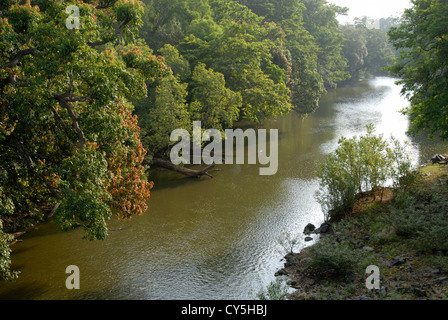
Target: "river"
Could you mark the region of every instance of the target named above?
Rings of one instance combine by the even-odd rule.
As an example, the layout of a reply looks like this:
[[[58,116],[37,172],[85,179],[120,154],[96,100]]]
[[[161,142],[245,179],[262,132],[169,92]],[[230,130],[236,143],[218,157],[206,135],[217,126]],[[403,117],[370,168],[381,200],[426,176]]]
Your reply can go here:
[[[307,223],[320,224],[323,220],[323,215],[313,196],[318,186],[314,174],[327,154],[335,149],[340,136],[350,137],[364,133],[366,124],[373,122],[379,132],[411,142],[412,156],[417,165],[437,153],[447,151],[447,144],[420,138],[408,138],[405,133],[409,125],[407,118],[398,112],[409,104],[400,94],[400,90],[391,78],[374,78],[332,90],[322,99],[321,106],[315,114],[303,119],[294,113],[278,119],[264,122],[260,128],[279,129],[279,170],[274,176],[259,176],[259,165],[219,165],[220,171],[213,173],[214,178],[188,179],[166,171],[157,171],[152,174],[155,186],[151,193],[148,212],[127,222],[111,220],[109,237],[104,241],[81,240],[82,229],[63,233],[52,223],[44,223],[22,237],[23,242],[13,245],[13,268],[22,272],[16,283],[0,282],[0,299],[255,299],[258,291],[274,279],[274,273],[284,264],[281,260],[285,253],[277,240],[286,233],[293,235],[300,234]],[[80,268],[80,290],[67,290],[65,268],[74,264]],[[303,239],[296,247],[296,251],[305,246]]]

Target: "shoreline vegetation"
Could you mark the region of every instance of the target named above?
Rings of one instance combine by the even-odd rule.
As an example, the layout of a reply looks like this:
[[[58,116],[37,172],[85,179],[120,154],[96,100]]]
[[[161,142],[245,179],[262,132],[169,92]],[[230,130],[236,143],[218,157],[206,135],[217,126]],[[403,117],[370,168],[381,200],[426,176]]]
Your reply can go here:
[[[423,299],[438,300],[448,299],[448,169],[446,159],[441,159],[440,155],[413,172],[415,179],[405,187],[377,189],[375,197],[370,192],[358,193],[354,206],[348,213],[338,219],[329,222],[329,232],[323,233],[317,230],[320,238],[314,244],[303,249],[298,253],[291,252],[284,257],[286,261],[283,268],[276,273],[277,280],[282,276],[286,276],[288,286],[296,290],[292,293],[281,296],[293,300],[419,300]],[[366,273],[367,266],[378,266],[380,273],[380,289],[367,290],[366,283],[370,274]],[[304,236],[316,233],[310,223],[304,230]]]

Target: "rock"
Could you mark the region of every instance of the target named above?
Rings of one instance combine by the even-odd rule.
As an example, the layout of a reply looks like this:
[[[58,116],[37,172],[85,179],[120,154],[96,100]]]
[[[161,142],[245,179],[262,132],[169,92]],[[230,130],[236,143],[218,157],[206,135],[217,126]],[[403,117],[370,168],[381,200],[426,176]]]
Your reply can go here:
[[[313,241],[313,238],[311,237],[306,237],[305,240],[305,242],[308,242]]]
[[[318,229],[315,229],[313,233],[316,234],[320,234],[321,232],[320,228],[316,228]]]
[[[427,297],[427,292],[423,289],[418,287],[414,287],[413,290],[413,294],[418,297]]]
[[[277,271],[274,276],[277,277],[282,276],[286,276],[288,275],[285,269],[281,269]]]
[[[304,229],[303,233],[306,235],[310,235],[316,228],[313,224],[309,223]]]
[[[398,257],[396,257],[392,259],[388,262],[389,266],[399,266],[404,264],[405,262],[406,264],[406,258],[397,256]]]
[[[289,254],[285,256],[285,261],[286,259],[285,265],[284,263],[285,268],[288,268],[292,266],[296,263],[297,263],[297,254],[291,253],[289,253]]]
[[[436,154],[431,160],[432,163],[440,163],[438,162],[446,161],[447,159],[446,155],[438,154]]]
[[[369,252],[373,252],[374,250],[374,248],[372,247],[366,246],[365,245],[362,249]]]
[[[441,272],[440,268],[435,268],[431,270],[431,273],[434,274],[440,274]]]
[[[295,254],[291,252],[289,253],[283,258],[287,261],[291,261],[296,259],[296,254]]]
[[[328,233],[330,230],[330,225],[329,225],[325,223],[323,223],[320,227],[320,233],[325,234],[323,233]]]
[[[435,280],[436,283],[440,283],[444,282],[448,280],[448,277],[443,276],[445,277],[441,277]]]

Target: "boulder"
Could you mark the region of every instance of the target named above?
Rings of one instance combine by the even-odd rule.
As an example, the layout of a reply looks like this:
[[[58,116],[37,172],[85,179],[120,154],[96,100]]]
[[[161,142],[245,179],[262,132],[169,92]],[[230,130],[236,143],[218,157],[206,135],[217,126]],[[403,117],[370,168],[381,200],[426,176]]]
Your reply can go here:
[[[311,237],[306,237],[305,240],[305,242],[308,242],[313,241],[313,238]]]
[[[326,223],[323,223],[320,227],[320,233],[325,234],[323,233],[328,233],[330,230],[330,225]]]
[[[447,155],[437,154],[431,159],[432,164],[433,163],[437,163],[442,162],[447,160]]]
[[[422,288],[418,287],[414,287],[413,290],[413,294],[418,297],[425,298],[423,297],[427,297],[427,292]]]
[[[389,266],[399,266],[404,264],[405,262],[406,264],[406,258],[398,256],[394,258],[389,261]]]
[[[306,235],[310,235],[316,228],[313,224],[309,223],[304,229],[303,233]]]
[[[283,276],[287,276],[288,274],[286,270],[285,269],[281,269],[277,271],[274,276],[277,277]]]

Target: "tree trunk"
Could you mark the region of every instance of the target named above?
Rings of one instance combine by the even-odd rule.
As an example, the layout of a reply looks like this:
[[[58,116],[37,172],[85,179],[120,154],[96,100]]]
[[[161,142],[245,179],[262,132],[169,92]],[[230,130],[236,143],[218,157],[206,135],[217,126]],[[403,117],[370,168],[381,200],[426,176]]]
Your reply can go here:
[[[203,169],[199,170],[190,169],[172,164],[170,161],[159,158],[153,158],[151,162],[150,163],[154,166],[160,167],[180,173],[190,177],[196,177],[207,176],[211,178],[213,178],[213,176],[208,172],[214,168],[215,164],[210,165]]]

